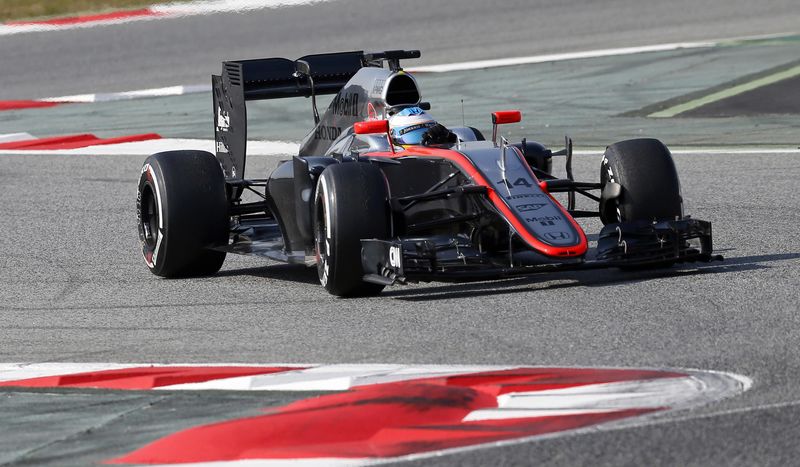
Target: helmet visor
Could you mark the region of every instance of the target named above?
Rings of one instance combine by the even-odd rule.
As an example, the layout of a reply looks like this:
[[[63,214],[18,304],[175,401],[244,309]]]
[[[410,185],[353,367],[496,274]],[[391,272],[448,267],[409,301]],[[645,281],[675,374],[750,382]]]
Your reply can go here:
[[[420,124],[414,125],[405,128],[394,130],[395,138],[400,144],[411,145],[417,145],[421,143],[423,135],[427,132],[429,128],[435,125],[435,122],[428,122]]]

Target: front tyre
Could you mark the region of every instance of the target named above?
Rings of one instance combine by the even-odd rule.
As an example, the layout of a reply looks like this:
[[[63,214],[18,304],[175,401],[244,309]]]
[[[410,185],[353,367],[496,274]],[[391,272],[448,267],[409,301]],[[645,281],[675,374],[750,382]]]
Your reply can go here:
[[[609,182],[615,183],[621,186],[621,193],[613,199],[601,202],[600,210],[602,223],[607,224],[618,222],[663,220],[681,218],[683,213],[678,175],[669,149],[660,140],[645,138],[617,142],[607,147],[602,160],[600,177],[601,185],[605,189]]]
[[[145,261],[152,274],[163,277],[179,277],[211,275],[221,269],[226,253],[206,249],[210,246],[227,244],[229,225],[224,175],[216,158],[208,152],[187,150],[157,153],[147,158],[143,166],[138,184],[137,205],[137,220],[139,236]]]
[[[367,296],[379,294],[384,286],[362,281],[364,274],[361,261],[361,239],[386,239],[389,235],[388,192],[384,176],[378,168],[368,163],[347,162],[328,166],[321,174],[317,184],[314,219],[314,232],[319,280],[329,293],[339,296]]]

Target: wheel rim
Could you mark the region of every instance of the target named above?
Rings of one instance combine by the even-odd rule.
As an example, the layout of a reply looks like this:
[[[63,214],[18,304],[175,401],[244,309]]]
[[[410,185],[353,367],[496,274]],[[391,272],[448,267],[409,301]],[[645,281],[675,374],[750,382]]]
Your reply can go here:
[[[315,213],[314,231],[315,251],[318,275],[320,282],[323,286],[327,285],[329,270],[329,255],[327,238],[326,233],[327,229],[326,220],[326,211],[327,207],[323,198],[324,194],[317,197]]]
[[[601,165],[600,178],[601,187],[605,187],[606,183],[612,182],[617,183],[610,174],[609,164],[604,160]],[[614,199],[613,204],[614,214],[616,218],[612,222],[622,222],[622,214],[620,206],[619,199]]]
[[[146,183],[142,193],[140,225],[142,236],[142,240],[147,250],[153,251],[157,245],[159,218],[159,213],[156,198],[154,194],[153,189],[150,183]]]

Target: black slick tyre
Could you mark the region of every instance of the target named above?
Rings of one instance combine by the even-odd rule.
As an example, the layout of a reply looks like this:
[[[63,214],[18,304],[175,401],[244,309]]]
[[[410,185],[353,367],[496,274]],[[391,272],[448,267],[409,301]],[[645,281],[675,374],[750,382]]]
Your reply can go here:
[[[681,218],[683,213],[679,179],[670,151],[660,140],[643,138],[617,142],[607,147],[601,163],[600,181],[603,188],[610,182],[621,185],[621,192],[617,197],[601,204],[600,210],[602,223],[607,224],[618,222],[663,220]]]
[[[179,277],[211,275],[217,272],[223,264],[226,253],[207,249],[208,246],[227,244],[229,225],[224,175],[215,156],[207,152],[186,150],[157,153],[147,158],[143,166],[139,180],[137,198],[137,220],[139,236],[145,261],[152,274],[163,277]]]
[[[366,296],[378,294],[385,286],[363,282],[363,270],[361,260],[361,239],[386,239],[389,233],[388,191],[383,173],[376,167],[368,163],[347,162],[328,166],[321,174],[316,189],[314,219],[314,234],[318,273],[320,282],[329,293],[338,296]]]

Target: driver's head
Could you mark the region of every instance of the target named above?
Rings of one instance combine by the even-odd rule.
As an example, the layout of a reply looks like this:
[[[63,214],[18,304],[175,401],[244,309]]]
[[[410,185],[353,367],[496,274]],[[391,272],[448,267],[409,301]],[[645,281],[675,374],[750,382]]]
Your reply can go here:
[[[436,121],[420,108],[415,106],[406,108],[393,115],[389,118],[390,133],[395,142],[402,145],[417,145],[421,143],[423,136],[431,126],[436,125]]]

